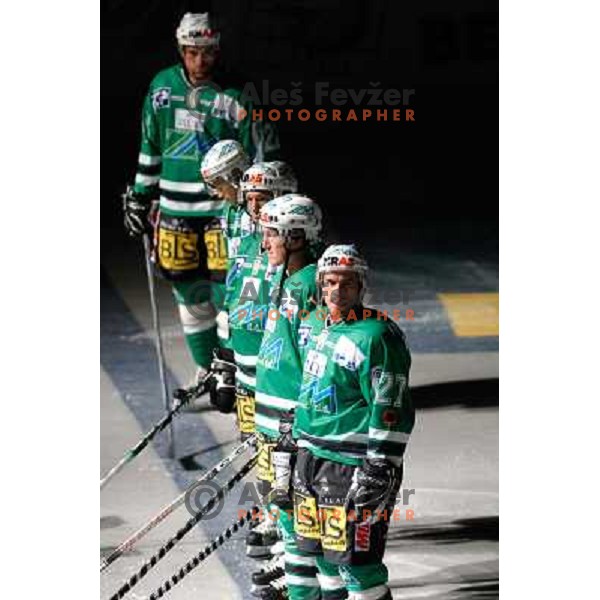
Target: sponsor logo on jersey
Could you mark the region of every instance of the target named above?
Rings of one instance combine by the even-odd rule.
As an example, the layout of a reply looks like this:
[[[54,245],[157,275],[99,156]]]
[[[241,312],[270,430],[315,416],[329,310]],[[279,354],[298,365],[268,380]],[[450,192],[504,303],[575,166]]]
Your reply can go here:
[[[171,87],[163,87],[155,90],[152,94],[152,104],[154,111],[165,108],[168,108],[170,105]]]
[[[338,365],[351,371],[356,371],[365,358],[365,356],[352,340],[345,336],[341,336],[335,346],[332,359]]]
[[[283,338],[278,337],[273,340],[264,341],[260,350],[260,359],[265,368],[269,369],[278,370],[283,348]],[[269,319],[267,326],[271,322]]]
[[[197,114],[185,109],[175,109],[175,129],[181,131],[203,131],[203,123]]]
[[[319,387],[319,379],[310,375],[305,374],[303,380],[299,395],[299,403],[307,407],[312,406],[314,410],[329,414],[333,414],[337,412],[337,398],[335,385],[331,384],[321,389]]]
[[[305,372],[315,377],[320,378],[324,375],[327,363],[327,356],[313,349],[311,349],[308,354],[306,359],[304,368]]]
[[[298,346],[302,348],[306,346],[310,338],[310,333],[312,329],[312,326],[304,324],[301,324],[298,330]]]

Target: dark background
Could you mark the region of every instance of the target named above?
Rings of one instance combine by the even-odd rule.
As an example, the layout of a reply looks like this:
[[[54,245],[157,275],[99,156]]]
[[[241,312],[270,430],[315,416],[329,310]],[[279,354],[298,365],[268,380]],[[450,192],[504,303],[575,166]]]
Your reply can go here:
[[[362,88],[379,81],[382,88],[415,88],[411,106],[415,111],[415,122],[278,122],[283,155],[295,168],[303,191],[321,202],[339,240],[359,242],[372,238],[389,239],[398,248],[403,246],[442,253],[494,256],[497,250],[498,230],[498,11],[495,3],[483,7],[480,1],[422,0],[413,4],[395,1],[291,0],[224,0],[208,2],[105,0],[102,6],[102,56],[101,248],[124,242],[119,195],[134,178],[139,142],[139,122],[142,99],[155,72],[178,61],[174,31],[184,11],[211,12],[221,33],[222,64],[241,88],[245,82],[267,79],[271,88],[291,89],[291,82],[302,81],[303,107],[310,108],[315,81],[330,81],[330,87]]]

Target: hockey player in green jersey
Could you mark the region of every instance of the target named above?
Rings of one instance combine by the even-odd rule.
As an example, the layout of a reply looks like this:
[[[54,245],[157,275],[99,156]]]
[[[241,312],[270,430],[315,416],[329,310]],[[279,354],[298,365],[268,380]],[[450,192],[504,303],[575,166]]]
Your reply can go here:
[[[148,231],[148,217],[152,200],[160,199],[155,236],[155,263],[160,273],[172,283],[189,349],[196,365],[203,370],[209,366],[217,338],[215,320],[216,310],[211,300],[210,270],[207,261],[207,250],[204,240],[204,228],[211,219],[222,214],[226,201],[211,194],[200,174],[200,165],[203,157],[216,142],[225,139],[238,139],[251,159],[262,161],[275,156],[278,146],[274,131],[268,123],[252,120],[252,107],[237,89],[226,87],[221,90],[212,77],[219,58],[220,33],[212,27],[208,14],[186,13],[175,33],[182,63],[159,72],[153,80],[143,106],[141,147],[135,184],[124,195],[125,223],[131,234],[140,235]]]
[[[277,270],[270,268],[265,254],[261,250],[261,235],[259,222],[260,208],[274,197],[296,189],[297,185],[295,177],[290,167],[281,161],[267,163],[257,163],[246,170],[241,178],[238,197],[241,204],[240,224],[237,229],[224,225],[229,247],[230,262],[226,285],[226,294],[223,309],[217,320],[224,323],[227,317],[227,329],[230,351],[218,350],[211,369],[215,374],[216,388],[210,399],[221,412],[230,412],[237,405],[238,426],[243,438],[254,433],[254,395],[256,358],[263,332],[270,287]],[[221,373],[227,380],[232,366],[235,372],[235,394],[231,385],[221,385]],[[239,234],[237,238],[233,238],[235,231]]]
[[[283,268],[278,289],[273,290],[265,329],[257,361],[256,424],[259,452],[258,475],[264,497],[270,492],[276,475],[272,460],[274,454],[285,459],[285,433],[280,432],[291,427],[291,421],[301,383],[302,365],[297,344],[297,331],[301,321],[300,315],[316,307],[316,261],[322,250],[322,214],[318,205],[310,198],[297,194],[288,194],[266,204],[261,211],[261,222],[263,226],[263,243],[270,265]],[[277,516],[277,524],[285,545],[285,555],[277,554],[263,570],[253,575],[254,592],[257,597],[277,598],[277,586],[282,587],[285,582],[284,562],[288,562],[288,586],[295,586],[296,596],[309,599],[320,598],[320,591],[314,558],[300,553],[294,545],[293,520],[285,511],[291,508],[291,498],[285,496],[289,487],[285,482],[280,488],[283,495],[278,498],[274,489],[273,500],[267,507],[269,513]],[[263,525],[250,532],[247,541],[247,553],[252,556],[268,556],[268,549],[277,539],[273,525],[275,521],[267,518]],[[283,479],[290,476],[288,463],[284,466]],[[288,434],[287,441],[292,442]],[[269,588],[261,587],[270,584]]]
[[[414,424],[414,410],[409,396],[408,382],[411,359],[402,331],[385,314],[362,306],[367,264],[354,246],[337,245],[329,247],[318,261],[318,281],[324,304],[311,313],[299,326],[298,342],[304,363],[302,384],[298,400],[293,431],[299,448],[293,477],[295,530],[298,548],[315,555],[324,597],[338,591],[341,581],[349,597],[355,600],[391,600],[387,569],[383,563],[388,522],[402,478],[403,454]]]
[[[216,143],[204,157],[201,167],[202,178],[210,189],[220,198],[226,201],[224,209],[220,217],[212,221],[206,226],[204,234],[209,268],[214,278],[220,282],[212,287],[216,297],[213,296],[213,303],[221,309],[216,318],[217,332],[221,348],[230,348],[228,316],[224,307],[226,295],[226,274],[235,262],[241,239],[253,231],[252,221],[242,202],[241,180],[244,173],[250,166],[250,160],[241,144],[234,140],[224,140]]]

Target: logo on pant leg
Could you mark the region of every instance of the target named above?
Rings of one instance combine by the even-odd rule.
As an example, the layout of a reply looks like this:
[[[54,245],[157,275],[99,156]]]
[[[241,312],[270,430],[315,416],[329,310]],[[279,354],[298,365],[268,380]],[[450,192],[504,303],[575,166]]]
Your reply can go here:
[[[314,497],[300,495],[296,493],[295,495],[294,510],[295,530],[298,535],[302,537],[318,540],[321,536],[317,511],[316,500]]]
[[[322,539],[321,541],[323,549],[340,552],[345,552],[347,549],[347,535],[346,526],[347,516],[344,506],[320,506],[321,516],[321,524],[322,528],[321,535]]]
[[[158,253],[160,265],[165,269],[172,271],[184,271],[198,268],[200,264],[200,258],[198,250],[198,234],[193,232],[185,232],[166,229],[161,227],[158,231]]]
[[[255,397],[244,391],[236,390],[236,397],[238,421],[238,426],[241,433],[255,433]]]
[[[276,445],[275,443],[269,443],[263,440],[259,440],[259,447],[257,467],[257,478],[263,481],[272,482],[274,481],[274,468],[272,458],[272,452]]]
[[[365,523],[360,523],[356,524],[355,529],[355,538],[354,543],[355,551],[360,552],[362,551],[367,552],[370,550],[370,542],[371,524],[367,522]]]

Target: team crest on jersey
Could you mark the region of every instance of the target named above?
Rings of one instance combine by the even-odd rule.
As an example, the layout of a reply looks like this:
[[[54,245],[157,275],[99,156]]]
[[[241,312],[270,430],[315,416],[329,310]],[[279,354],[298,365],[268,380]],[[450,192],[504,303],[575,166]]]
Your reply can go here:
[[[166,108],[170,107],[171,87],[163,87],[155,90],[152,94],[152,106],[155,111],[159,109]]]
[[[345,336],[341,336],[335,346],[333,353],[333,361],[342,367],[352,371],[356,371],[365,358],[365,356],[352,340]]]

